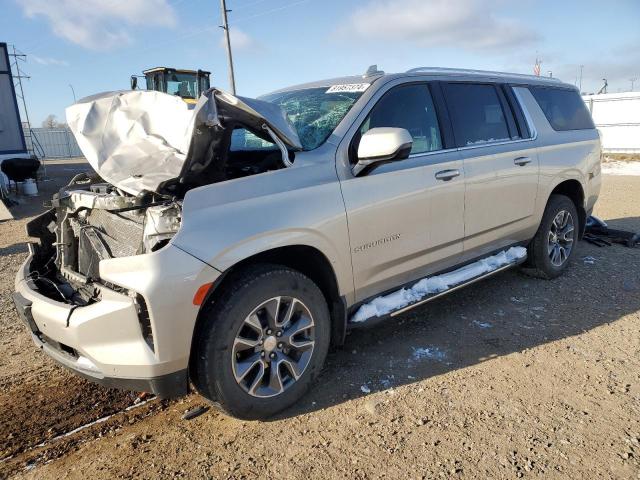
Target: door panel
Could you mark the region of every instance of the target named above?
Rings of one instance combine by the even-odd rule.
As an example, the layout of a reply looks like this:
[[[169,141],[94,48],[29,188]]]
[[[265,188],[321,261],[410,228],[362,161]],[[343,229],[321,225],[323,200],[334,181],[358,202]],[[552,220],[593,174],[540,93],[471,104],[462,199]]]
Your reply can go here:
[[[342,182],[342,189],[347,213],[352,255],[356,302],[419,278],[436,267],[432,262],[442,265],[453,255],[461,253],[464,234],[464,170],[458,151],[418,156],[395,163],[382,166],[365,176],[352,178]],[[448,169],[458,169],[460,175],[447,181],[436,180],[435,173]]]
[[[465,220],[465,251],[501,239],[512,243],[523,240],[518,234],[528,226],[528,221],[534,213],[538,183],[538,158],[536,150],[530,142],[522,142],[523,146],[529,143],[529,148],[514,149],[520,143],[466,150],[462,152],[466,177]]]
[[[443,85],[446,101],[451,117],[456,143],[460,150],[464,164],[466,189],[464,215],[465,227],[464,254],[480,249],[490,250],[523,240],[523,232],[527,231],[535,209],[539,170],[537,152],[532,141],[528,139],[530,132],[519,123],[505,93],[505,86],[492,83],[460,82],[449,82]]]
[[[382,165],[358,177],[347,175],[341,182],[349,229],[356,302],[416,279],[431,267],[431,263],[461,252],[464,235],[464,170],[459,152],[443,142],[442,128],[450,132],[448,121],[443,122],[439,87],[435,89],[438,106],[433,101],[434,89],[426,82],[411,82],[392,86],[383,92],[349,139],[349,161],[352,166],[358,160],[354,157],[360,136],[370,129],[380,127],[405,128],[411,135],[413,143],[410,158]]]

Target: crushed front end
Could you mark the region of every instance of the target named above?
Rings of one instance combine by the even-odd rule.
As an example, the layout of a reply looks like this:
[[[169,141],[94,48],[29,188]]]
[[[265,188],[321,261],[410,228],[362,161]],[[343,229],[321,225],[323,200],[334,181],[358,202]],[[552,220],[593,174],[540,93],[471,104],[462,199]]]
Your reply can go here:
[[[193,297],[202,287],[208,288],[220,275],[219,271],[170,242],[182,224],[182,199],[191,189],[292,166],[293,151],[301,148],[296,132],[280,107],[264,101],[235,97],[215,89],[206,90],[194,108],[188,107],[181,99],[158,92],[108,92],[83,99],[67,109],[67,122],[96,176],[79,175],[53,197],[51,209],[28,223],[27,234],[39,241],[30,244],[30,255],[16,276],[15,304],[36,343],[59,363],[95,381],[132,390],[150,391],[165,396],[187,392],[187,370],[199,304]],[[274,146],[260,151],[232,151],[231,144],[234,130],[241,129]]]
[[[14,301],[21,317],[30,330],[36,344],[59,363],[92,380],[110,386],[155,393],[165,397],[187,392],[187,369],[191,337],[198,310],[191,300],[200,286],[215,279],[219,272],[169,243],[181,225],[181,206],[179,201],[149,193],[132,196],[99,179],[84,176],[75,180],[53,197],[51,209],[28,223],[27,234],[39,240],[29,245],[29,257],[17,274]]]
[[[101,260],[133,256],[157,251],[167,244],[179,228],[181,220],[181,204],[177,201],[149,193],[136,196],[125,194],[110,184],[99,182],[99,178],[85,176],[77,179],[53,197],[51,210],[31,221],[27,226],[27,235],[41,239],[35,250],[38,267],[31,276],[31,281],[52,298],[77,305],[87,305],[99,300],[100,288],[105,286],[118,291],[119,287],[100,282],[99,267]]]

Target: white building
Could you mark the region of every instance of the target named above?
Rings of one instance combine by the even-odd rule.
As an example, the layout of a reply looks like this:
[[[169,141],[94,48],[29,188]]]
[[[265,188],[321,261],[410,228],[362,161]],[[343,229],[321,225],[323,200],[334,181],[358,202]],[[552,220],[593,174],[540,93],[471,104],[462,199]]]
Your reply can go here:
[[[595,95],[584,95],[583,99],[591,113],[596,126],[601,133],[604,152],[619,153],[640,153],[640,92],[624,92]]]

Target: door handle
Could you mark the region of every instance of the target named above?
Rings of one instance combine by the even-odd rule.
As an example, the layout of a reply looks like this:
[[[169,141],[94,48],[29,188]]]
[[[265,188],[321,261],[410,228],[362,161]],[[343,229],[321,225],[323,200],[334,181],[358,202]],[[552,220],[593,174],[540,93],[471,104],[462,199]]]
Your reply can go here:
[[[441,171],[440,171],[435,174],[435,178],[439,180],[448,181],[460,175],[460,174],[459,170],[455,169],[449,169]]]
[[[523,157],[518,157],[514,159],[514,164],[521,166],[523,166],[531,162],[531,160],[530,158],[526,156],[521,156]]]

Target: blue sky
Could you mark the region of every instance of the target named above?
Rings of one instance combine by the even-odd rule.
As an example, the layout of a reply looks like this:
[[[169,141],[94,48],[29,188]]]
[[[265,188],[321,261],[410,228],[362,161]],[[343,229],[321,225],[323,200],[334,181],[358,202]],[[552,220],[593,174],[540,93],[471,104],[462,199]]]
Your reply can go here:
[[[598,1],[460,0],[228,0],[238,95],[254,96],[288,85],[317,79],[364,72],[367,66],[374,63],[387,72],[400,71],[420,65],[487,69],[531,73],[536,56],[541,57],[543,75],[551,70],[555,76],[574,84],[580,65],[584,65],[583,91],[598,91],[604,77],[609,80],[609,92],[629,90],[631,78],[640,77],[640,0]],[[29,112],[35,127],[50,113],[64,120],[64,108],[73,102],[71,83],[78,98],[102,91],[128,88],[130,75],[158,65],[211,70],[213,85],[228,89],[226,59],[223,44],[218,0],[0,0],[0,40],[14,45],[29,56],[23,68],[32,78],[25,83]]]

